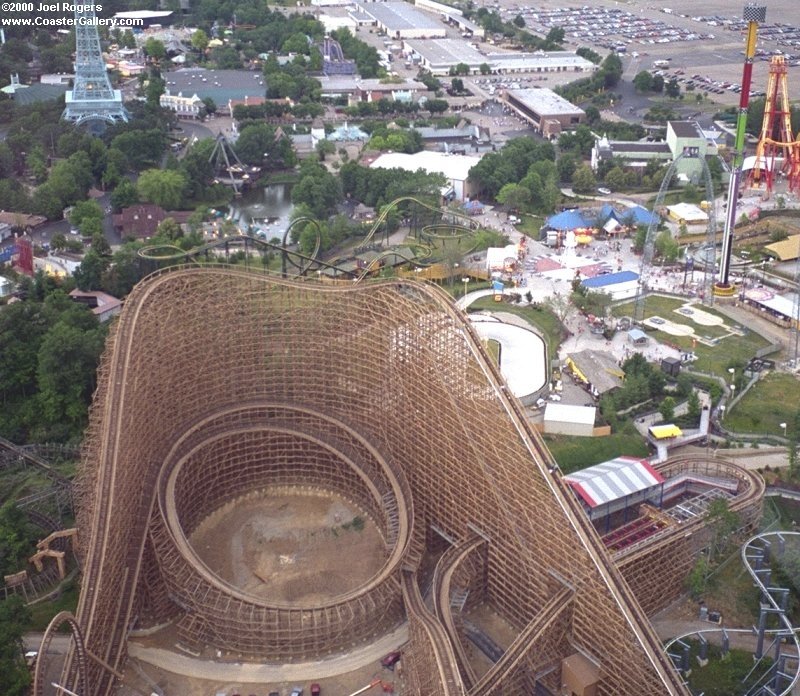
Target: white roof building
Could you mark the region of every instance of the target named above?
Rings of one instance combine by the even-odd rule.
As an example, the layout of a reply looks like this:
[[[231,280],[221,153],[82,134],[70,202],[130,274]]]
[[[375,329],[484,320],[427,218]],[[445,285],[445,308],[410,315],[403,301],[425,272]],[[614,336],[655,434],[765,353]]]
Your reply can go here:
[[[697,206],[693,204],[683,203],[667,206],[669,217],[679,223],[690,224],[702,224],[708,222],[708,214]]]
[[[561,434],[577,436],[592,436],[596,417],[596,407],[580,406],[548,402],[545,408],[544,417],[544,433]]]
[[[426,41],[407,40],[403,42],[403,52],[418,57],[421,65],[436,75],[447,75],[451,67],[461,63],[468,65],[471,72],[477,74],[482,64],[487,64],[492,71],[500,73],[533,72],[541,73],[550,72],[592,72],[598,69],[596,65],[571,52],[503,52],[483,53],[470,41],[457,38],[442,38]]]
[[[413,5],[403,2],[375,2],[356,5],[361,12],[374,18],[379,28],[386,32],[392,38],[431,38],[444,37],[446,33],[446,28],[436,16],[417,10]]]
[[[380,156],[371,164],[371,168],[402,169],[406,171],[415,172],[421,169],[429,173],[438,173],[443,175],[452,189],[454,199],[460,201],[472,194],[470,183],[468,179],[470,169],[480,162],[480,157],[464,155],[457,155],[428,151],[422,151],[414,154],[398,153],[387,153]]]

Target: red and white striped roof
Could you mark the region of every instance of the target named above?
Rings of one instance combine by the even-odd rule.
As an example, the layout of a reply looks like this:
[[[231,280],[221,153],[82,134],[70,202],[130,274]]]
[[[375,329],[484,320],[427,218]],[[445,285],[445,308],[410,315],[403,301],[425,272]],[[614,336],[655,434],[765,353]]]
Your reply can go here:
[[[646,460],[622,456],[614,459],[565,476],[564,478],[580,497],[592,508],[603,505],[662,483],[664,479]]]

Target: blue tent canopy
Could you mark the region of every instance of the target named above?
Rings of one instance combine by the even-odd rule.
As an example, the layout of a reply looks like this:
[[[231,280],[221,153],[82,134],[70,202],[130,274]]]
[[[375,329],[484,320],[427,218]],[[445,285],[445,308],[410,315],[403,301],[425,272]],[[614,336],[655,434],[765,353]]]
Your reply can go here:
[[[549,218],[546,223],[547,227],[557,230],[571,230],[591,226],[591,222],[586,219],[578,210],[568,210],[560,213]]]
[[[625,210],[617,216],[620,222],[627,223],[630,221],[637,225],[648,225],[652,223],[657,223],[660,219],[658,215],[649,211],[645,208],[641,206],[636,206]]]

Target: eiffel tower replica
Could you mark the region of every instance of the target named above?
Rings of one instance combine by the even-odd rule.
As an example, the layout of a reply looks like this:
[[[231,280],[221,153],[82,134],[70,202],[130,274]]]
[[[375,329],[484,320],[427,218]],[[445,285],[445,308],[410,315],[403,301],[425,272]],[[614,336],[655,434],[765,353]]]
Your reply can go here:
[[[129,116],[123,105],[121,91],[112,89],[102,55],[93,4],[81,4],[76,6],[75,16],[76,48],[75,70],[76,74],[73,89],[66,92],[66,107],[62,115],[63,119],[79,124],[86,124],[91,131],[102,131],[106,124],[122,121],[128,122]]]

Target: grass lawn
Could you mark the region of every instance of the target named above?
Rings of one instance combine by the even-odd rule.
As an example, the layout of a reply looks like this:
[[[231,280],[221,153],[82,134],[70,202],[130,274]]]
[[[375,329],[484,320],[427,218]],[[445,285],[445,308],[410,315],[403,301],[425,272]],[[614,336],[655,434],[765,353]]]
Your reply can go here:
[[[561,322],[549,309],[532,307],[527,305],[504,302],[495,302],[493,298],[488,296],[480,299],[469,305],[468,312],[482,311],[505,312],[519,316],[538,329],[546,341],[549,360],[557,355],[557,350],[564,337],[564,328]]]
[[[69,611],[74,613],[76,610],[79,592],[79,586],[77,580],[68,580],[63,584],[61,593],[54,601],[43,601],[31,606],[31,621],[27,629],[28,631],[39,632],[43,632],[53,617],[58,613],[62,611]]]
[[[543,217],[530,214],[524,214],[521,216],[522,222],[516,225],[516,229],[532,239],[537,240],[540,238],[540,230],[546,220]]]
[[[650,453],[649,447],[644,439],[636,430],[632,423],[627,422],[619,432],[615,432],[607,437],[580,437],[548,434],[543,436],[546,443],[560,467],[563,473],[567,474],[600,463],[613,459],[622,454],[635,457],[647,457]]]
[[[741,684],[743,680],[753,668],[753,655],[745,650],[731,649],[727,658],[723,661],[719,659],[720,653],[719,648],[713,645],[709,645],[709,663],[704,667],[700,667],[695,658],[699,649],[699,641],[690,640],[691,674],[688,679],[692,692],[706,696],[734,696],[747,694],[756,682],[771,666],[772,660],[768,658],[763,659],[756,668],[746,684]]]
[[[795,417],[800,407],[800,380],[791,374],[779,373],[771,373],[754,385],[734,407],[725,416],[725,426],[735,432],[745,432],[784,435],[780,423],[787,423],[787,435],[791,436],[796,426]]]
[[[722,340],[715,346],[708,346],[698,342],[693,346],[691,336],[675,336],[658,330],[647,333],[656,340],[676,347],[683,351],[695,353],[699,358],[693,365],[693,369],[726,377],[728,367],[743,364],[750,360],[760,348],[765,347],[770,343],[758,334],[750,332],[743,336],[730,336]],[[674,310],[685,304],[684,300],[655,295],[646,297],[644,316],[661,316],[675,323],[680,323],[694,327],[698,334],[712,336],[721,335],[719,327],[707,327],[696,324]],[[614,307],[612,311],[615,316],[632,316],[634,311],[634,302],[628,302]],[[734,322],[711,308],[703,306],[703,311],[721,317],[730,326]]]
[[[487,339],[485,342],[485,347],[491,359],[498,368],[500,364],[501,354],[501,344],[497,340],[493,339]]]

